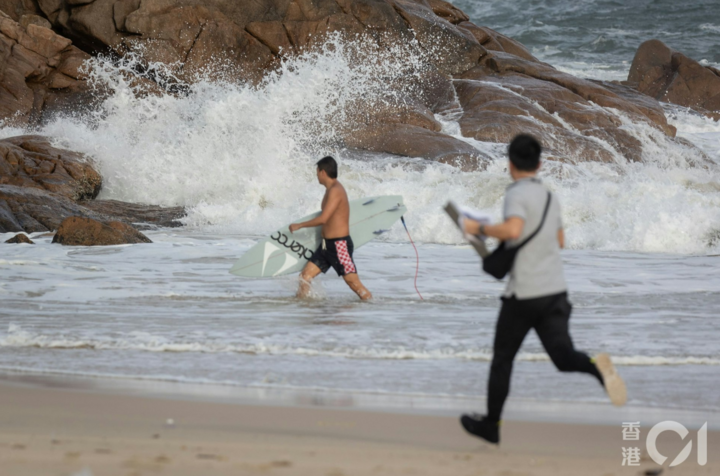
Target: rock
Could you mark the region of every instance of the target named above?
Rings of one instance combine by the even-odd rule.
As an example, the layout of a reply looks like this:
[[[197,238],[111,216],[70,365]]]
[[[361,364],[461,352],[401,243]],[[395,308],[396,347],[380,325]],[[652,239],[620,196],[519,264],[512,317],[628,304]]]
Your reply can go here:
[[[121,222],[114,221],[105,223],[89,218],[73,216],[62,221],[51,243],[57,243],[68,246],[101,246],[125,244],[146,243],[153,243],[147,237],[129,225]]]
[[[42,189],[64,196],[72,200],[95,198],[98,194],[102,185],[102,179],[99,173],[94,169],[91,159],[78,153],[52,147],[47,139],[42,136],[17,136],[0,141],[0,184],[5,184]]]
[[[507,143],[518,133],[531,133],[541,138],[549,156],[557,160],[574,162],[579,161],[613,162],[621,157],[633,161],[642,160],[642,144],[624,129],[621,119],[609,111],[595,106],[578,92],[589,96],[600,91],[600,87],[592,83],[590,91],[583,91],[585,85],[569,82],[574,90],[567,88],[565,77],[558,80],[554,73],[544,70],[537,72],[530,68],[523,70],[533,76],[506,69],[480,66],[461,75],[454,83],[463,112],[459,122],[463,135],[482,141]],[[624,107],[627,114],[635,120],[644,122],[654,127],[667,126],[664,116],[651,116],[648,111],[659,114],[659,106],[651,102],[637,101],[645,110],[626,102]],[[603,88],[609,98],[618,96]],[[525,61],[516,57],[511,61]],[[547,68],[539,63],[539,68]]]
[[[5,243],[10,244],[19,244],[23,243],[28,244],[34,244],[34,242],[25,234],[18,234],[13,237],[5,241]]]
[[[41,188],[21,187],[10,185],[0,185],[0,232],[19,232],[23,231],[28,233],[53,231],[58,228],[62,220],[70,216],[94,216],[101,219],[102,217],[79,206],[67,197],[48,192]]]
[[[346,143],[348,147],[356,149],[408,157],[418,157],[449,164],[455,165],[464,170],[479,170],[484,168],[489,158],[467,143],[453,137],[416,126],[404,124],[386,124],[378,127],[364,129],[356,134],[347,138]]]
[[[107,200],[92,201],[84,200],[77,203],[64,196],[49,192],[41,188],[0,185],[0,233],[13,232],[45,232],[57,230],[63,220],[71,216],[91,218],[103,222],[121,221],[130,224],[136,224],[141,228],[164,227],[176,227],[181,225],[177,220],[185,214],[183,207],[165,208]]]
[[[628,78],[628,84],[635,86],[638,91],[661,101],[691,108],[716,120],[720,120],[720,73],[714,68],[704,66],[680,53],[671,49],[659,40],[648,40],[641,45],[635,55]]]
[[[113,220],[131,224],[140,229],[147,229],[155,227],[178,227],[183,226],[179,220],[186,215],[185,207],[161,207],[157,206],[128,203],[115,200],[84,200],[77,202],[81,207],[106,217],[112,217]]]
[[[487,55],[487,51],[475,39],[464,34],[454,25],[438,16],[428,7],[419,2],[415,2],[411,0],[392,0],[396,9],[408,24],[420,44],[431,55],[431,60],[440,71],[447,74],[459,74],[475,66],[481,58]]]
[[[489,28],[478,26],[468,21],[464,21],[457,24],[458,29],[467,35],[472,37],[487,50],[508,53],[529,61],[540,63],[540,61],[536,58],[520,43]]]
[[[42,14],[35,0],[0,0],[0,11],[4,12],[8,16],[15,21],[20,21],[23,15],[38,15]]]
[[[7,125],[24,126],[37,124],[44,117],[62,109],[89,103],[92,96],[79,68],[83,61],[90,57],[73,46],[71,41],[55,33],[45,26],[42,19],[34,15],[26,15],[22,17],[23,24],[18,23],[0,10],[0,118]]]
[[[561,72],[546,64],[532,62],[507,53],[494,52],[492,56],[486,59],[481,67],[467,74],[473,74],[484,69],[503,76],[511,75],[515,73],[558,85],[579,97],[585,101],[594,103],[605,108],[618,109],[634,119],[646,122],[662,131],[670,137],[674,137],[674,129],[669,126],[664,115],[659,117],[655,114],[646,115],[647,109],[637,107],[611,91],[596,83]]]

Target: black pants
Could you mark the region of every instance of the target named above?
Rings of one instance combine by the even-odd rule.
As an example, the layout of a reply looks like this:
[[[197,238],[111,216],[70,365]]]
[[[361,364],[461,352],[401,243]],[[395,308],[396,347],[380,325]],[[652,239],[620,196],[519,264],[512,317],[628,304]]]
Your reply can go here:
[[[493,351],[493,355],[488,386],[488,418],[497,422],[500,418],[503,406],[509,392],[513,361],[527,333],[534,328],[538,335],[543,346],[558,370],[565,372],[584,372],[594,375],[602,385],[603,381],[597,368],[588,355],[575,350],[569,332],[569,320],[572,307],[567,298],[567,293],[531,299],[519,300],[514,297],[504,298],[497,323]]]

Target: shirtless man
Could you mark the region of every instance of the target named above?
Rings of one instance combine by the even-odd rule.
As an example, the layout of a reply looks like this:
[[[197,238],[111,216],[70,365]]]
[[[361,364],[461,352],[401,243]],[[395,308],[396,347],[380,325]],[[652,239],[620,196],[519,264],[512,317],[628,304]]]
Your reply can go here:
[[[337,179],[337,163],[333,158],[328,156],[317,162],[317,176],[319,183],[327,188],[322,203],[322,211],[320,216],[306,222],[291,224],[289,228],[291,233],[303,228],[322,226],[322,243],[305,267],[302,272],[297,296],[303,298],[308,296],[311,282],[320,272],[324,273],[332,266],[354,292],[363,300],[368,300],[372,298],[371,294],[363,285],[358,276],[355,264],[352,257],[354,247],[349,232],[349,203],[345,189]]]

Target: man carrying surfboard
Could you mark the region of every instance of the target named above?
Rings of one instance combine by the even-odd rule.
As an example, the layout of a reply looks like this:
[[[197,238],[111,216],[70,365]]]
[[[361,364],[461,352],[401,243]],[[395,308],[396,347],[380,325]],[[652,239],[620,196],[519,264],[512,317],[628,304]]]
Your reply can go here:
[[[564,246],[564,234],[562,226],[559,201],[536,176],[540,165],[541,146],[537,140],[527,135],[519,135],[509,145],[509,171],[514,183],[507,188],[504,205],[504,222],[496,225],[485,224],[465,218],[464,231],[470,234],[497,238],[506,244],[500,251],[517,248],[514,260],[506,260],[501,276],[510,270],[510,278],[502,298],[502,304],[496,327],[488,386],[487,415],[461,415],[461,423],[466,431],[491,443],[499,444],[499,428],[502,409],[509,392],[513,360],[528,332],[533,328],[557,369],[564,372],[582,372],[594,376],[605,388],[613,404],[622,406],[626,400],[626,388],[607,354],[599,354],[594,358],[575,350],[569,332],[569,320],[572,306],[568,301],[560,249]],[[489,272],[487,266],[493,255],[484,258],[484,269]]]
[[[349,230],[350,207],[346,191],[342,185],[337,179],[337,164],[334,158],[327,156],[317,162],[317,176],[319,183],[325,187],[326,191],[321,205],[322,213],[317,217],[305,222],[290,225],[289,229],[291,233],[303,228],[322,226],[322,242],[302,271],[297,296],[303,298],[309,295],[311,282],[318,274],[326,272],[331,266],[341,276],[352,290],[363,300],[368,300],[372,298],[372,294],[362,284],[358,276],[356,267],[352,257],[354,247]]]

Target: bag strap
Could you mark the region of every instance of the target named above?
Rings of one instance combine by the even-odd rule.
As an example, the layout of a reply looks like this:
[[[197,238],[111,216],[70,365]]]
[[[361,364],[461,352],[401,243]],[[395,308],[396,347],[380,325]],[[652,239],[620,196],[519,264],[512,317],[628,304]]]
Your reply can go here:
[[[552,192],[548,191],[548,196],[546,204],[542,218],[540,223],[538,227],[534,232],[515,248],[518,250],[524,246],[538,234],[542,228],[546,219],[549,209],[551,201],[551,193]]]

